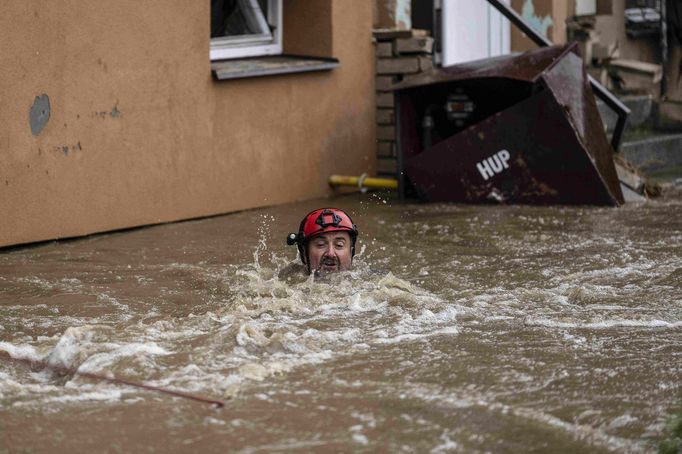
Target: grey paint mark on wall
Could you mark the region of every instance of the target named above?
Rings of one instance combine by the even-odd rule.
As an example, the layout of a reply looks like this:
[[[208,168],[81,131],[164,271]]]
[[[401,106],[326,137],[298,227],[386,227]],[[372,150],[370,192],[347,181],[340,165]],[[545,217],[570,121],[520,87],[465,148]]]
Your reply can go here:
[[[73,152],[80,151],[82,150],[82,146],[80,142],[80,141],[75,145],[69,146],[65,145],[56,147],[55,150],[63,152],[65,156],[68,156],[70,151]]]
[[[46,125],[50,117],[50,104],[48,94],[42,94],[39,96],[35,97],[34,101],[29,113],[29,120],[31,131],[34,136],[38,136]]]
[[[116,104],[112,109],[111,111],[104,111],[94,112],[94,116],[98,117],[99,118],[104,119],[108,116],[112,118],[119,118],[122,116],[122,112],[118,109],[117,102]]]

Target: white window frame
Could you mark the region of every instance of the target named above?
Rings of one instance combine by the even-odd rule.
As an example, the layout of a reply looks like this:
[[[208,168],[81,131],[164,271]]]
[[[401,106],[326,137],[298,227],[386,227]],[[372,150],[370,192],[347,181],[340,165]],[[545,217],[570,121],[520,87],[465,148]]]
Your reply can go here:
[[[270,55],[277,55],[282,53],[282,0],[268,0],[267,12],[265,12],[267,21],[274,29],[272,34],[249,35],[218,37],[210,39],[210,61]],[[241,0],[252,7],[260,10],[257,0]]]

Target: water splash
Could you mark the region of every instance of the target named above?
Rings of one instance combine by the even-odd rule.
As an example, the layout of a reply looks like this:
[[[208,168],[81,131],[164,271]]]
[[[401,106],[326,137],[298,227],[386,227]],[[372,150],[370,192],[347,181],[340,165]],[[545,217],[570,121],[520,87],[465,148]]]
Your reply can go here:
[[[0,348],[13,355],[22,350],[51,366],[96,373],[113,373],[159,386],[213,393],[222,396],[233,396],[254,382],[261,382],[289,372],[298,367],[322,362],[388,343],[412,342],[432,335],[457,333],[456,323],[457,311],[434,295],[392,274],[373,271],[364,258],[365,248],[361,248],[352,270],[319,278],[307,274],[304,266],[268,250],[270,218],[264,216],[259,227],[259,240],[253,252],[251,263],[229,266],[227,272],[175,264],[163,269],[189,270],[194,277],[202,280],[219,279],[222,286],[231,290],[202,313],[192,313],[186,318],[160,318],[157,312],[141,319],[130,304],[121,304],[112,296],[103,293],[97,300],[104,304],[113,304],[128,316],[122,320],[137,319],[121,333],[106,325],[69,326],[50,348],[48,338],[39,344],[42,355],[30,344],[0,344]],[[79,385],[84,384],[76,377],[61,377],[65,387],[56,391],[44,374],[25,384],[32,387],[43,382],[43,400],[64,405],[78,401]],[[90,398],[114,401],[117,395],[109,393],[110,385],[98,384]],[[11,386],[0,385],[0,393],[5,394],[16,388],[18,381],[14,379]],[[175,358],[171,367],[167,364],[169,358]],[[189,345],[177,344],[183,338]]]

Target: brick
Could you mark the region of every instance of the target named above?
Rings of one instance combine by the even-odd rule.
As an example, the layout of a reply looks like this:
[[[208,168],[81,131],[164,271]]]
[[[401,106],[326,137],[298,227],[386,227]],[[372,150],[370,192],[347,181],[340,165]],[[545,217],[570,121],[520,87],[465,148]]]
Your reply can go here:
[[[412,81],[419,78],[421,76],[421,72],[417,74],[411,75],[407,75],[403,76],[401,82],[407,82]]]
[[[377,139],[380,140],[394,140],[395,136],[395,127],[391,125],[392,126],[378,126],[377,129]]]
[[[613,10],[612,0],[597,0],[597,15],[611,15]]]
[[[420,56],[418,57],[419,61],[419,65],[420,71],[427,71],[432,69],[433,67],[433,60],[431,56]]]
[[[395,149],[394,142],[390,141],[378,141],[377,146],[377,155],[380,157],[391,157],[395,156]]]
[[[395,175],[397,172],[397,161],[393,158],[386,159],[377,159],[377,174],[388,174]]]
[[[386,42],[378,42],[376,45],[376,56],[379,57],[392,57],[393,55],[393,43],[392,41],[388,41]]]
[[[376,86],[376,90],[381,91],[389,90],[393,84],[394,82],[394,77],[392,76],[377,76],[375,82]]]
[[[378,41],[391,40],[400,37],[404,38],[408,38],[413,35],[412,30],[403,30],[392,28],[383,28],[379,29],[373,29],[373,35]]]
[[[376,63],[377,67],[377,74],[413,74],[420,71],[420,62],[418,57],[399,57],[401,58],[382,59],[378,59]]]
[[[396,39],[396,52],[401,54],[410,53],[432,53],[434,41],[432,37],[413,37],[415,38],[403,39]]]
[[[394,106],[394,96],[392,92],[388,92],[386,93],[377,93],[377,106],[380,107],[388,107],[393,108]]]
[[[378,109],[376,115],[376,119],[377,123],[381,125],[390,124],[394,124],[394,109]]]
[[[421,29],[410,29],[406,30],[393,28],[380,28],[373,30],[373,37],[380,41],[400,38],[425,37],[429,35],[429,31]]]

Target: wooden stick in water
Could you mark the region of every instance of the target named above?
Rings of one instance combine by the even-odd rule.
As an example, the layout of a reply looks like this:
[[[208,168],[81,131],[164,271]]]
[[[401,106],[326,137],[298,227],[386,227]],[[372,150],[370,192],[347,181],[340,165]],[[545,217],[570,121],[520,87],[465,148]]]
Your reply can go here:
[[[0,359],[9,362],[16,362],[43,369],[47,369],[62,374],[71,374],[94,380],[105,381],[111,383],[124,385],[156,392],[214,405],[218,408],[225,407],[225,401],[199,396],[185,392],[172,390],[129,380],[101,374],[86,372],[80,372],[76,369],[73,369],[62,366],[51,365],[45,361],[42,361],[25,358],[14,357],[5,351],[0,351]]]

